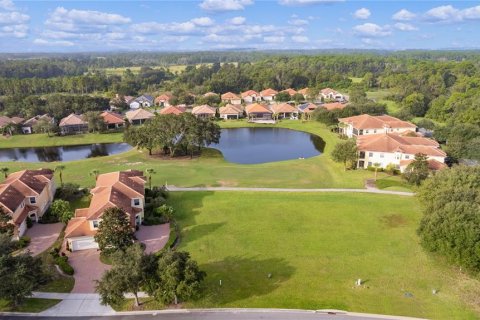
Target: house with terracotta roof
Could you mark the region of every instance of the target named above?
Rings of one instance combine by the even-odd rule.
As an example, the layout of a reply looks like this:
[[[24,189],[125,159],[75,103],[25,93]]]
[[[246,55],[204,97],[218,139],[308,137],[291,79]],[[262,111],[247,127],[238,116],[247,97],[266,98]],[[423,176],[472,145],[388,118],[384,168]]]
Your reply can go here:
[[[229,103],[235,105],[241,105],[241,97],[231,92],[228,92],[223,94],[222,93],[221,98],[222,102]]]
[[[125,115],[130,124],[135,125],[141,125],[143,124],[150,119],[154,117],[154,114],[144,109],[139,108],[141,109],[127,111]]]
[[[278,93],[279,92],[275,90],[270,88],[268,88],[260,92],[260,95],[263,101],[267,101],[269,102],[274,101],[276,96]]]
[[[337,102],[333,102],[331,103],[325,103],[321,105],[321,107],[329,111],[336,110],[340,110],[344,109],[347,105],[348,104]]]
[[[381,133],[402,133],[406,131],[416,131],[417,126],[413,124],[388,115],[377,116],[373,116],[366,114],[344,118],[339,118],[339,125],[342,133],[350,138],[357,136]]]
[[[123,128],[125,124],[125,121],[122,115],[114,112],[108,111],[104,111],[101,115],[106,125],[107,129],[116,129]]]
[[[179,115],[185,112],[186,111],[185,107],[179,106],[170,106],[165,108],[161,110],[160,109],[160,114],[166,115],[164,114],[170,114]]]
[[[255,103],[249,105],[245,107],[245,111],[249,119],[253,119],[253,120],[257,119],[266,120],[271,120],[273,115],[273,114],[272,110],[265,105],[257,103]]]
[[[11,131],[14,131],[17,126],[24,122],[24,119],[19,117],[14,117],[0,116],[0,129],[1,129],[10,125],[13,130],[9,130]]]
[[[60,128],[60,132],[62,135],[75,134],[84,133],[88,131],[88,124],[87,122],[83,120],[82,116],[73,113],[68,116],[60,120],[59,127]]]
[[[307,99],[309,94],[308,90],[309,90],[308,88],[304,88],[299,90],[298,89],[297,93],[302,94],[305,100],[306,99]]]
[[[378,163],[381,168],[386,168],[389,164],[393,164],[397,169],[404,170],[410,161],[413,160],[416,154],[421,153],[425,155],[429,161],[432,160],[445,164],[446,153],[440,149],[440,145],[434,140],[428,138],[420,137],[401,136],[399,133],[385,133],[381,133],[357,136],[356,142],[359,153],[357,168],[366,168]]]
[[[56,189],[54,178],[54,172],[49,169],[39,169],[37,170],[24,170],[12,173],[0,185],[0,208],[11,217],[10,223],[14,224],[14,237],[18,239],[24,234],[27,228],[27,217],[33,221],[38,222],[50,205],[53,200]]]
[[[248,90],[246,91],[241,93],[241,97],[245,103],[249,104],[254,102],[261,101],[261,98],[259,93],[253,90]]]
[[[133,230],[141,224],[144,218],[145,192],[145,184],[146,180],[142,171],[132,170],[115,172],[98,175],[96,182],[96,186],[91,191],[91,201],[88,208],[83,208],[75,210],[75,216],[69,221],[65,231],[65,237],[68,249],[75,251],[95,248],[99,245],[95,242],[94,237],[102,220],[102,216],[105,211],[110,208],[121,208],[128,216],[129,222]]]
[[[311,117],[312,113],[319,107],[315,104],[311,103],[306,103],[302,104],[297,107],[299,112],[302,116],[303,119],[307,119]]]
[[[223,120],[234,119],[238,119],[242,117],[243,115],[243,111],[242,107],[237,105],[237,106],[230,104],[225,105],[227,106],[221,107],[219,108],[219,112],[220,118],[225,119]]]
[[[291,105],[287,103],[281,103],[279,104],[272,104],[269,108],[273,111],[274,117],[275,117],[279,119],[298,119],[298,115],[299,113],[298,109]]]
[[[330,88],[326,88],[319,91],[319,99],[324,100],[330,100],[343,101],[345,100],[345,96],[337,91]]]
[[[22,124],[21,128],[23,133],[26,134],[30,134],[34,132],[33,128],[40,120],[44,120],[52,124],[54,123],[54,119],[48,115],[46,114],[42,114],[44,115],[38,115],[31,118],[27,120]]]
[[[199,118],[211,118],[215,117],[216,113],[216,108],[210,106],[206,104],[204,105],[197,106],[193,108],[191,113],[196,117]]]
[[[208,92],[203,95],[205,97],[213,96],[217,96],[217,94],[213,92]]]
[[[280,92],[285,92],[289,94],[291,97],[295,95],[296,93],[297,95],[297,91],[291,88],[287,88],[289,89],[286,89]]]
[[[165,107],[171,106],[169,102],[172,97],[170,94],[163,94],[155,98],[154,102],[156,106]]]

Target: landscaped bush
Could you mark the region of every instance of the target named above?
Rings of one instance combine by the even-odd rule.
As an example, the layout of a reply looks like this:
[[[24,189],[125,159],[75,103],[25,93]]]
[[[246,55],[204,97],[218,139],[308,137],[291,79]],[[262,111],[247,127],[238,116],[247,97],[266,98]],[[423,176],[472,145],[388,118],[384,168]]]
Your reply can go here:
[[[59,222],[59,220],[57,216],[53,214],[49,207],[49,209],[43,214],[44,215],[40,218],[39,223],[46,224],[55,223]]]
[[[55,264],[57,264],[62,271],[63,272],[68,275],[72,275],[74,274],[74,270],[68,262],[68,257],[66,256],[57,256],[55,259]]]
[[[22,236],[17,242],[17,248],[19,249],[27,247],[30,243],[31,242],[31,238],[27,236]]]
[[[368,166],[367,169],[369,171],[375,172],[375,171],[379,172],[383,172],[384,170],[383,168],[379,167],[375,168],[377,167],[372,166]]]
[[[31,218],[29,217],[27,217],[26,220],[27,228],[31,228],[33,226],[33,222]]]
[[[56,189],[56,191],[55,198],[64,200],[69,201],[77,199],[85,195],[86,194],[86,190],[81,188],[78,184],[70,183],[66,183],[62,186]]]

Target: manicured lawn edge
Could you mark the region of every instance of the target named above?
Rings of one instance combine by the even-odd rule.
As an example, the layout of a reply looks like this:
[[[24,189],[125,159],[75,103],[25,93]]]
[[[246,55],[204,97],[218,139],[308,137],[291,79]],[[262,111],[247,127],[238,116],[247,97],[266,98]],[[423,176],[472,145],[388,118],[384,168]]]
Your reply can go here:
[[[54,306],[63,300],[55,299],[29,298],[26,298],[24,303],[16,308],[13,308],[8,302],[4,300],[0,300],[0,312],[17,312],[34,313],[38,313],[46,310]]]

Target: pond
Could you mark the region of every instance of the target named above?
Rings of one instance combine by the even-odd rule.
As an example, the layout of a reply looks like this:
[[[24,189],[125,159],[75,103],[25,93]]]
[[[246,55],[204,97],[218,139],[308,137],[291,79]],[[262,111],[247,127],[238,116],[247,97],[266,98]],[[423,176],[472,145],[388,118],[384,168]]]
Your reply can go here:
[[[222,129],[220,142],[210,146],[221,151],[225,159],[230,162],[242,164],[254,164],[296,159],[313,157],[322,154],[325,146],[323,139],[318,136],[309,133],[281,128],[269,128],[242,128]]]
[[[79,160],[88,158],[112,155],[128,151],[132,148],[128,143],[104,143],[102,144],[92,144],[68,146],[48,147],[18,148],[0,149],[0,162],[12,161],[29,162],[42,162],[65,161]]]

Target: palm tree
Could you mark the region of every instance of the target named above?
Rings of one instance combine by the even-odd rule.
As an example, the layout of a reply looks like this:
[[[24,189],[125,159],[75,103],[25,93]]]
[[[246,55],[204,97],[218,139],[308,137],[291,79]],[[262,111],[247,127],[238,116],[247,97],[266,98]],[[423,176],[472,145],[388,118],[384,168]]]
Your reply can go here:
[[[0,167],[0,172],[3,173],[5,178],[7,178],[9,170],[9,168],[7,167],[2,167],[1,169]]]
[[[146,172],[148,175],[149,185],[149,189],[152,190],[152,175],[156,173],[156,171],[152,168],[148,168],[147,167]]]
[[[100,171],[97,169],[92,169],[89,174],[90,176],[94,176],[95,178],[96,181],[98,178],[99,173],[100,175]]]
[[[63,179],[62,172],[65,168],[65,166],[63,165],[57,165],[54,170],[54,171],[59,173],[59,177],[61,185],[62,187],[63,185]]]

